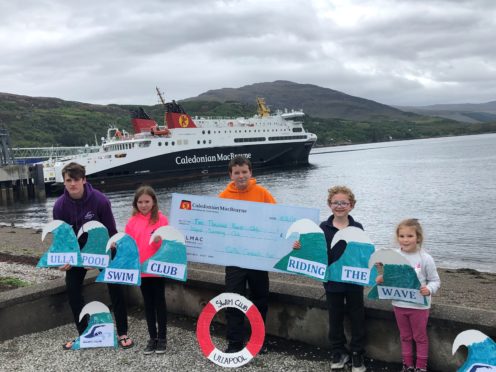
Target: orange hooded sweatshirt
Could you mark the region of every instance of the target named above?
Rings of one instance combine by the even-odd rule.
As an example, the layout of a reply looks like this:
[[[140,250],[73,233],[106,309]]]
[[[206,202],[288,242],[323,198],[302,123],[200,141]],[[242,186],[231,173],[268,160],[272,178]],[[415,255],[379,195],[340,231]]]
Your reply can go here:
[[[252,178],[249,180],[248,187],[244,190],[238,190],[236,187],[234,182],[230,182],[227,186],[226,189],[219,194],[220,198],[232,199],[248,201],[270,203],[275,205],[276,201],[269,191],[256,183],[256,179]]]

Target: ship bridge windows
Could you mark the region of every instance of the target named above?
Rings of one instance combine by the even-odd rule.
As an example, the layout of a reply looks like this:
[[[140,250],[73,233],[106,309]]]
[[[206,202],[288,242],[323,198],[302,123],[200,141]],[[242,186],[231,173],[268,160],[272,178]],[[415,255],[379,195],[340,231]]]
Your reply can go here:
[[[295,132],[301,132],[304,130],[301,128],[293,128],[292,131]]]
[[[235,138],[234,141],[235,143],[244,142],[262,142],[266,140],[266,138],[264,137],[249,137],[247,138]]]
[[[138,145],[138,146],[142,148],[149,147],[151,145],[151,141],[141,141],[143,142],[139,142]]]

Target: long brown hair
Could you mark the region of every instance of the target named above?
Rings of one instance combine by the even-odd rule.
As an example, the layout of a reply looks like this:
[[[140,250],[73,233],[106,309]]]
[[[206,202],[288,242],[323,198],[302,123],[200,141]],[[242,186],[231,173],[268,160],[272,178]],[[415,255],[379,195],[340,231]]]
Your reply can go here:
[[[158,221],[159,217],[158,213],[159,211],[158,202],[156,194],[153,188],[147,185],[143,185],[138,188],[135,193],[134,198],[132,205],[133,205],[133,210],[132,214],[133,216],[140,213],[137,204],[139,198],[143,195],[147,195],[151,197],[153,201],[153,206],[151,210],[150,221],[151,226]]]

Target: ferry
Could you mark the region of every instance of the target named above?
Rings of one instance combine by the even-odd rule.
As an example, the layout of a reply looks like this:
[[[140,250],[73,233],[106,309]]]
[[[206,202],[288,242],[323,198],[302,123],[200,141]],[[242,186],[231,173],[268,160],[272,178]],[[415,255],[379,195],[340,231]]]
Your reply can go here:
[[[315,134],[306,132],[302,123],[304,115],[303,111],[278,111],[272,114],[262,98],[257,98],[258,114],[250,118],[217,118],[193,117],[186,113],[182,106],[174,101],[166,103],[157,89],[165,109],[164,125],[160,125],[152,119],[140,108],[132,112],[132,120],[134,135],[113,127],[108,129],[107,136],[95,152],[89,152],[44,162],[44,176],[47,192],[58,190],[63,184],[61,169],[70,162],[76,162],[85,166],[87,178],[95,187],[106,190],[131,188],[143,183],[177,180],[227,173],[227,163],[235,156],[242,155],[251,160],[254,169],[287,167],[308,164],[309,153],[318,138]]]

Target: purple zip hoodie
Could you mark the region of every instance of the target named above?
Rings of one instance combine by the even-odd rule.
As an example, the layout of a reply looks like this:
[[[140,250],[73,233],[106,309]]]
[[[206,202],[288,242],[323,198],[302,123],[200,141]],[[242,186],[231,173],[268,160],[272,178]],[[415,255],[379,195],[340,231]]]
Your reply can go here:
[[[56,201],[53,208],[53,219],[61,220],[72,226],[76,236],[83,223],[94,220],[100,222],[108,229],[109,236],[113,236],[117,231],[109,199],[102,193],[94,188],[87,182],[84,186],[84,193],[82,199],[72,199],[69,195],[68,191],[64,188],[64,194],[59,197]],[[83,247],[86,241],[86,234],[83,234],[79,240],[80,247]]]

